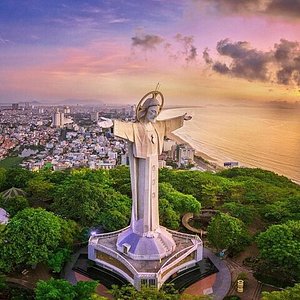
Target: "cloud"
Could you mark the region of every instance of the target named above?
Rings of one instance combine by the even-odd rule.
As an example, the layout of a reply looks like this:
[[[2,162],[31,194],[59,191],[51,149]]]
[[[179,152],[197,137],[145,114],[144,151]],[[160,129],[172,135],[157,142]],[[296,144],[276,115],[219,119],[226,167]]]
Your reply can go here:
[[[137,35],[131,38],[133,47],[140,47],[144,51],[152,50],[156,50],[158,46],[162,45],[161,49],[171,60],[180,61],[184,60],[185,63],[195,62],[197,58],[198,54],[196,46],[194,44],[194,36],[187,36],[177,33],[171,41],[163,37],[156,35],[146,34],[142,33],[144,34]]]
[[[9,43],[10,41],[7,39],[5,39],[0,36],[0,45],[3,44],[1,45],[5,45]]]
[[[251,47],[249,43],[244,41],[232,42],[228,39],[225,39],[218,42],[216,47],[219,57],[216,61],[211,58],[207,48],[203,52],[203,58],[206,64],[211,67],[212,70],[223,75],[230,75],[231,77],[242,78],[252,80],[274,82],[285,85],[295,85],[300,86],[300,46],[298,42],[294,42],[281,39],[279,43],[274,45],[274,49],[272,50],[263,52]],[[218,60],[224,56],[225,62]]]
[[[130,21],[130,19],[126,18],[114,18],[116,19],[111,19],[109,22],[109,24],[124,23],[126,23]]]
[[[192,36],[185,36],[179,33],[178,32],[175,36],[175,41],[180,44],[183,48],[183,51],[182,49],[181,54],[185,56],[186,63],[187,62],[195,61],[197,56],[197,49],[194,45],[194,37]]]
[[[202,54],[203,60],[204,58],[205,63],[209,65],[213,63],[213,61],[210,56],[209,51],[209,49],[207,48],[205,48]]]
[[[140,47],[144,50],[153,50],[165,40],[161,37],[157,35],[153,35],[147,34],[148,35],[138,36],[132,37],[132,46],[135,47]]]
[[[244,14],[249,15],[263,14],[284,17],[298,18],[300,15],[300,0],[242,0],[237,1],[229,0],[203,0],[206,2],[206,6],[220,12],[224,14]],[[195,4],[199,2],[199,0],[194,0]]]
[[[268,52],[265,53],[252,48],[248,42],[238,41],[240,42],[232,43],[227,39],[225,39],[218,42],[216,47],[218,52],[221,56],[226,56],[232,59],[231,65],[226,73],[229,73],[233,76],[253,80],[257,80],[266,81],[268,78],[268,66],[271,58]],[[215,65],[215,70],[218,70]],[[224,72],[224,65],[222,69]],[[220,67],[220,64],[216,65]]]
[[[274,57],[276,61],[279,66],[279,70],[277,72],[277,82],[283,84],[287,85],[294,82],[300,87],[300,46],[298,42],[294,42],[288,41],[284,39],[281,39],[280,43],[274,45],[275,50],[274,53]]]

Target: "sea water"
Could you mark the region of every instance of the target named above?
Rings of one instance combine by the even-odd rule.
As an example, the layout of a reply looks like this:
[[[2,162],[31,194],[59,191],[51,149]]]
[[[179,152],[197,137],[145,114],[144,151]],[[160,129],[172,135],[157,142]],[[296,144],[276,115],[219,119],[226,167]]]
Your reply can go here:
[[[186,122],[182,128],[176,131],[176,134],[191,145],[195,149],[208,155],[217,163],[221,165],[228,161],[238,161],[240,166],[253,167],[257,167],[273,171],[277,173],[288,177],[300,184],[300,112],[299,108],[290,108],[274,107],[266,105],[256,107],[234,106],[205,106],[201,107],[168,109],[162,112],[161,118],[167,118],[186,113],[192,116],[192,120]]]

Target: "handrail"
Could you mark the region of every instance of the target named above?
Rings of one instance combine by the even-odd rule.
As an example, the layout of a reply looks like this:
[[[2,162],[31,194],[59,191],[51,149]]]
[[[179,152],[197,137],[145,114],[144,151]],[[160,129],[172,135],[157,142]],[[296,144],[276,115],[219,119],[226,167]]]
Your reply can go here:
[[[120,229],[116,231],[106,233],[102,233],[93,235],[92,234],[90,238],[102,238],[106,237],[113,236],[122,232],[129,228],[131,226],[127,226],[127,227]]]
[[[202,244],[202,241],[198,235],[195,235],[183,233],[175,231],[168,229],[166,230],[172,234],[172,235],[180,237],[188,238],[200,241]]]
[[[161,270],[163,270],[171,260],[175,258],[175,260],[167,267],[171,267],[174,262],[178,259],[180,253],[181,254],[182,252],[186,252],[186,255],[182,257],[186,257],[187,256],[195,250],[195,245],[193,245],[186,248],[185,248],[181,250],[175,254],[171,257],[162,265]]]

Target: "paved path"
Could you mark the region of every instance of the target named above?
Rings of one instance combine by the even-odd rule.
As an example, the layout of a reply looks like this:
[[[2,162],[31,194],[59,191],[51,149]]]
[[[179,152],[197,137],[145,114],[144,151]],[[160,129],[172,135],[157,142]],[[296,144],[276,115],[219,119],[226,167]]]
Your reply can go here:
[[[212,287],[213,291],[213,299],[216,300],[222,300],[227,294],[230,289],[231,285],[231,274],[224,260],[222,260],[213,253],[213,252],[206,248],[204,248],[203,251],[203,255],[204,257],[208,257],[214,264],[218,269],[219,271],[216,275],[216,280]]]
[[[80,254],[83,253],[87,253],[87,247],[84,247],[80,249],[72,255],[70,260],[67,263],[62,273],[61,274],[61,278],[63,278],[67,280],[74,285],[77,283],[77,280],[75,276],[75,272],[72,269],[78,259]]]
[[[186,229],[187,228],[190,231],[194,233],[201,234],[204,232],[200,229],[195,228],[191,226],[188,222],[192,219],[194,218],[194,217],[193,213],[186,213],[182,218],[182,223]]]

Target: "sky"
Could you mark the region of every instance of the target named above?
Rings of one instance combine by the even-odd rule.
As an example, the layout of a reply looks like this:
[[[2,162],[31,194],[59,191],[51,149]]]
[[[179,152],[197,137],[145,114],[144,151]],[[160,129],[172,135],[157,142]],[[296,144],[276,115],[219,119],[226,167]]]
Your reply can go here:
[[[134,104],[149,91],[154,90],[158,82],[168,105],[201,105],[205,103],[217,104],[231,102],[257,103],[261,101],[284,102],[293,103],[299,101],[300,91],[300,0],[118,0],[50,0],[0,0],[0,103],[24,101],[38,101],[42,103],[51,103],[71,99],[85,103],[91,102]]]

